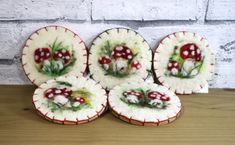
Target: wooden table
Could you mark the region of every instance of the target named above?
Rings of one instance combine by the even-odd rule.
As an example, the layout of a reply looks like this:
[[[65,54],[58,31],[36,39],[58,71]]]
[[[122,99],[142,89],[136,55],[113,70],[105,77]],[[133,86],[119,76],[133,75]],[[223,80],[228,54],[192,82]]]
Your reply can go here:
[[[180,96],[180,98],[184,107],[184,111],[179,119],[170,124],[158,127],[137,126],[126,123],[116,118],[107,112],[94,121],[87,124],[79,125],[61,125],[55,124],[43,119],[35,113],[34,109],[31,102],[31,97],[35,88],[34,86],[0,86],[0,144],[7,145],[39,145],[63,145],[77,144],[108,145],[120,145],[124,144],[131,145],[146,145],[150,144],[159,145],[194,145],[235,145],[235,90],[211,89],[209,94],[201,94]]]

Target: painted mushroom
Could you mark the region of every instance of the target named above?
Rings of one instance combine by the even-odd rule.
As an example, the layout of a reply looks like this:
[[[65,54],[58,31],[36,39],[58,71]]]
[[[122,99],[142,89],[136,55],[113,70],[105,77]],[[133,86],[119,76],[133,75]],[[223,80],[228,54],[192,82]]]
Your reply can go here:
[[[169,97],[165,95],[164,95],[160,97],[160,100],[165,101],[170,101],[170,97]]]
[[[55,103],[59,105],[64,105],[69,101],[68,97],[70,96],[68,92],[65,92],[65,89],[54,88],[50,88],[48,89],[44,92],[44,96],[49,99],[52,99],[54,103]]]
[[[44,97],[51,98],[56,95],[63,95],[67,97],[69,97],[71,95],[72,91],[66,88],[61,89],[57,88],[51,88],[46,90],[44,95],[46,96]]]
[[[101,57],[100,57],[98,61],[100,65],[101,64],[104,68],[106,70],[110,69],[109,68],[109,64],[111,63],[111,59],[107,56],[103,56]]]
[[[122,59],[128,60],[132,59],[133,55],[133,53],[131,49],[129,47],[125,46],[119,46],[121,45],[117,46],[113,49],[112,56],[115,60],[119,59],[120,58],[124,58]]]
[[[157,108],[164,108],[164,102],[169,101],[170,99],[169,97],[164,94],[161,93],[156,91],[152,91],[147,94],[147,95],[150,100],[148,103],[149,104],[152,106],[155,106]]]
[[[132,90],[128,91],[127,91],[123,93],[123,97],[124,95],[126,99],[128,101],[126,102],[133,103],[139,103],[139,100],[143,98],[143,93],[138,91]]]
[[[135,60],[135,61],[131,63],[131,67],[133,71],[135,71],[141,68],[141,65],[139,61]]]
[[[192,72],[192,70],[195,66],[196,62],[202,61],[201,60],[201,52],[198,46],[192,43],[187,44],[183,45],[180,49],[180,55],[183,60],[184,58],[184,62],[182,68],[182,72],[183,76],[188,76],[186,75],[194,76],[198,74],[198,70],[196,69],[195,68]]]
[[[196,61],[200,61],[201,59],[201,53],[200,49],[197,45],[192,43],[190,43],[183,45],[180,49],[180,54],[181,58],[185,60],[190,58]]]
[[[169,97],[164,94],[157,91],[150,91],[150,93],[149,91],[147,95],[148,97],[148,98],[152,100],[156,99],[164,101],[169,101],[170,99],[170,97]]]
[[[161,99],[159,98],[163,95],[162,94],[156,91],[150,91],[150,93],[149,91],[147,95],[148,97],[148,98],[152,100],[155,99]]]
[[[115,61],[115,64],[113,69],[116,71],[121,72],[126,72],[127,68],[128,70],[128,65],[129,61],[133,58],[133,54],[132,50],[129,47],[125,46],[121,46],[119,45],[115,47],[112,52],[112,57]]]
[[[55,52],[53,56],[53,57],[55,60],[59,60],[59,59],[63,60],[63,61],[65,65],[69,63],[71,59],[71,55],[69,51],[64,49],[60,49],[56,51]]]
[[[167,69],[174,75],[178,74],[179,68],[179,63],[176,61],[171,60],[171,62],[170,60],[167,66]]]
[[[81,104],[85,103],[85,99],[82,97],[77,97],[73,100],[75,101],[73,104],[74,107],[77,107]]]
[[[34,59],[36,63],[41,63],[45,60],[49,59],[51,56],[50,50],[47,48],[37,48],[34,52]]]

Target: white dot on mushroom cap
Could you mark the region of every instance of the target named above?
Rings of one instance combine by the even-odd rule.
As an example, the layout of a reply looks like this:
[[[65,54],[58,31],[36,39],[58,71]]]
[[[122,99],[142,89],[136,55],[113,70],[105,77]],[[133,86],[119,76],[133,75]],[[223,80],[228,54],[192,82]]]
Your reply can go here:
[[[152,94],[149,96],[154,97],[155,97],[155,94]]]
[[[190,50],[194,50],[195,49],[194,45],[191,45],[190,48]]]
[[[65,53],[67,51],[64,49],[63,48],[62,53]]]
[[[125,51],[128,53],[130,53],[131,52],[129,48],[128,50]]]
[[[113,50],[111,54],[114,55],[114,51]]]
[[[130,59],[133,57],[130,55],[129,54],[127,58]]]
[[[38,60],[39,58],[36,54],[35,56],[35,60]]]
[[[174,63],[175,68],[177,66],[179,65],[176,63]]]
[[[40,61],[43,61],[43,58],[41,58]]]
[[[66,56],[65,59],[70,59],[70,56]]]
[[[116,46],[116,50],[120,51],[124,48],[122,46],[118,46],[117,48]]]
[[[195,55],[195,51],[192,51],[191,54],[193,57]]]
[[[121,56],[121,54],[119,53],[115,54],[118,56]]]
[[[39,51],[42,51],[42,48],[39,48]]]
[[[188,55],[188,51],[184,51],[183,53],[186,57]]]
[[[109,59],[109,57],[107,56],[104,57],[107,59]]]
[[[138,70],[141,66],[140,63],[139,65],[137,65]]]
[[[60,57],[62,57],[62,54],[60,53],[57,55]]]
[[[68,95],[68,93],[64,93],[64,95]]]
[[[171,67],[172,65],[172,63],[170,63],[169,62],[168,67]]]
[[[50,98],[51,98],[55,95],[52,93],[51,93],[47,96]]]
[[[55,93],[61,93],[61,90],[56,90]]]
[[[199,54],[200,53],[200,49],[197,49],[197,53]]]
[[[46,56],[49,56],[50,54],[51,53],[47,53]]]
[[[44,56],[44,52],[41,52],[41,56]]]

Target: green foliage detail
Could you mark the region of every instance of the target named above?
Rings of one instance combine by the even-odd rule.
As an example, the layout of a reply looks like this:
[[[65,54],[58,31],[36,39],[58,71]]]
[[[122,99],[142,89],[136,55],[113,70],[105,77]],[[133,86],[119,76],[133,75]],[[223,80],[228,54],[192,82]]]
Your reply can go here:
[[[139,92],[142,92],[143,95],[142,98],[140,98],[138,103],[135,103],[129,102],[126,100],[124,95],[121,95],[123,96],[119,99],[123,102],[127,104],[132,107],[145,107],[159,109],[166,109],[168,105],[171,105],[166,101],[162,101],[163,105],[162,103],[162,108],[158,108],[156,105],[152,105],[148,103],[151,101],[148,97],[147,95],[150,90],[146,90],[142,88],[138,88],[134,89],[131,89]]]
[[[52,56],[50,59],[46,60],[41,64],[39,65],[35,65],[36,69],[41,73],[48,76],[55,76],[53,77],[60,76],[66,74],[71,70],[74,65],[76,61],[76,57],[75,59],[74,54],[73,45],[71,48],[71,58],[69,63],[65,65],[64,64],[63,60],[59,59],[60,60],[54,60]],[[69,50],[70,47],[67,45],[63,45],[63,43],[62,41],[58,42],[57,37],[56,39],[51,46],[50,44],[49,47],[51,50],[52,54],[53,54],[57,51],[62,49]]]
[[[91,98],[94,95],[85,88],[81,88],[77,90],[72,92],[71,96],[68,97],[68,102],[66,102],[70,105],[66,105],[58,104],[54,102],[53,103],[53,99],[48,99],[47,105],[49,109],[50,108],[52,112],[58,112],[56,111],[62,112],[66,110],[70,110],[76,112],[82,109],[86,108],[90,108],[92,107]],[[79,96],[81,96],[85,99],[85,103],[81,104],[78,106],[76,107],[72,105],[75,103],[74,99]],[[57,81],[58,84],[67,86],[71,86],[73,85],[67,82]]]

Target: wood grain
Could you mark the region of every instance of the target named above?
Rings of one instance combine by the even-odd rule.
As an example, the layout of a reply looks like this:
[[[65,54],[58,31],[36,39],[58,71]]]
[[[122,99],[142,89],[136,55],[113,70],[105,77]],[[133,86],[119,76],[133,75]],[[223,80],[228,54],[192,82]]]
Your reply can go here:
[[[131,125],[116,118],[108,112],[104,114],[99,118],[94,121],[87,124],[79,125],[61,125],[55,124],[43,119],[35,113],[31,101],[31,97],[35,88],[32,86],[0,86],[0,144],[6,145],[50,145],[56,144],[57,145],[79,144],[104,145],[118,145],[122,144],[133,145],[153,144],[162,145],[160,144],[168,145],[172,144],[177,145],[227,145],[235,145],[235,90],[212,89],[209,94],[201,94],[180,96],[184,109],[181,117],[172,123],[158,127],[140,126]]]

